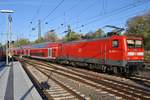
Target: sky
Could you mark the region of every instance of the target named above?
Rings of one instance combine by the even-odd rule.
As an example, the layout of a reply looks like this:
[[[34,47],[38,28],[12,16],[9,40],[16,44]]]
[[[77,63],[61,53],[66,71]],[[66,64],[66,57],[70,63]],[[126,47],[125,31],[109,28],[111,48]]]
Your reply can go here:
[[[70,25],[73,31],[75,31],[79,33],[86,33],[91,31],[95,31],[99,28],[101,28],[105,31],[107,31],[110,29],[104,28],[104,26],[109,25],[114,25],[120,27],[125,27],[126,25],[127,20],[135,16],[141,15],[142,14],[150,10],[150,0],[0,0],[0,10],[3,9],[10,9],[14,11],[14,12],[15,13],[11,14],[13,20],[12,25],[12,36],[13,40],[15,40],[21,38],[26,38],[32,41],[38,38],[38,20],[41,20],[41,31],[42,37],[48,31],[54,29],[58,36],[61,37],[65,35],[64,31],[66,30],[68,25]],[[7,22],[7,16],[4,14],[0,13],[0,43],[5,43],[6,38]],[[32,28],[36,28],[33,31]]]

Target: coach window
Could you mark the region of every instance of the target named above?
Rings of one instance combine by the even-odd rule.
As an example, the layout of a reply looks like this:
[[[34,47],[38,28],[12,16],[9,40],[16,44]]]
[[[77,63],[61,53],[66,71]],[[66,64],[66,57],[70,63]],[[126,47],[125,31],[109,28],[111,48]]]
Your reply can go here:
[[[117,40],[113,40],[112,43],[112,47],[114,48],[118,48],[119,46],[119,41]]]

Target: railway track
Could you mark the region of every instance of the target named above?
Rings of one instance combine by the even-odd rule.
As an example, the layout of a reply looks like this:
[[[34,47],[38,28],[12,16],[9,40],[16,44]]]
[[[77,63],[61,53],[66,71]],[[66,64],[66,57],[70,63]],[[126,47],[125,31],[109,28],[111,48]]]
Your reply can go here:
[[[135,77],[130,77],[130,79],[141,82],[142,84],[148,87],[150,87],[150,78],[141,76],[133,76]]]
[[[94,87],[98,89],[102,89],[103,91],[107,91],[109,93],[116,95],[118,97],[122,97],[124,99],[130,99],[135,100],[139,99],[144,100],[142,99],[147,100],[145,99],[149,100],[150,98],[150,90],[135,86],[124,83],[118,81],[114,81],[114,80],[102,77],[89,73],[77,70],[69,70],[63,67],[57,65],[44,63],[42,62],[37,62],[33,60],[26,59],[24,59],[29,61],[26,63],[33,65],[44,71],[44,70],[47,71],[59,74],[77,81],[79,81],[87,85]]]
[[[150,64],[150,61],[144,61],[144,63]]]
[[[32,72],[28,71],[30,70],[26,68],[25,65],[25,64],[29,64],[30,63],[23,62],[24,67],[25,69],[28,73],[31,78],[32,76],[32,80],[37,84],[38,84],[39,88],[41,89],[43,93],[42,96],[43,94],[47,97],[44,97],[44,99],[47,98],[49,100],[85,100],[89,98],[86,98],[80,94],[76,91],[74,91],[71,89],[69,88],[71,87],[66,86],[59,81],[51,77],[49,73],[46,72],[41,69],[36,67],[32,64],[33,67],[37,69],[36,70],[40,72],[46,76],[47,77],[48,77],[47,85],[48,83],[50,87],[49,89],[43,89],[40,83],[32,74]]]
[[[27,69],[24,65],[23,63],[23,67],[25,71],[29,77],[36,88],[42,98],[42,99],[46,100],[50,100],[51,98],[51,97],[47,91],[43,90],[40,84],[40,83],[33,75],[29,70],[30,69]]]
[[[145,60],[144,63],[145,65],[150,66],[150,61]]]
[[[117,75],[117,77],[120,77],[120,78],[126,78],[126,79],[137,80],[142,82],[144,86],[147,86],[150,87],[150,78],[147,77],[143,77],[143,76],[130,76],[130,77],[122,77],[122,76],[119,76]],[[96,77],[99,77],[98,75],[92,74],[93,73],[85,72],[84,70],[81,70],[73,67],[68,66],[68,68],[72,69],[71,69],[81,73],[84,73],[88,75],[89,74]],[[147,90],[140,87],[134,86],[123,82],[119,82],[120,83],[128,86],[131,87],[131,88],[134,87],[136,89],[137,88],[139,89],[139,91],[142,91],[143,90],[143,91],[147,91]],[[111,81],[112,80],[112,81],[115,81],[115,80],[109,78],[104,77],[105,79],[107,79]],[[148,89],[148,92],[150,92],[150,88]],[[87,73],[88,73],[88,74]],[[118,81],[117,81],[118,82]]]

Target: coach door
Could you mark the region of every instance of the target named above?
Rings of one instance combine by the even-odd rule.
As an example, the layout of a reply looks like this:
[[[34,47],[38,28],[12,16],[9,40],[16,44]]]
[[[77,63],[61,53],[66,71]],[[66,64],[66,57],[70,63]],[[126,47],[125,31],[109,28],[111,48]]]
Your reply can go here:
[[[52,56],[52,48],[48,48],[48,58],[51,58]]]
[[[30,49],[28,49],[28,56],[30,56]]]

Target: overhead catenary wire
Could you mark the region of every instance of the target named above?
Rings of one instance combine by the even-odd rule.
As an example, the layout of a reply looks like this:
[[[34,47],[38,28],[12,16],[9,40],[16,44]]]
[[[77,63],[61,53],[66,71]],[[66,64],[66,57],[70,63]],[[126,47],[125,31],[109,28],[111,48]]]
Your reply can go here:
[[[93,2],[85,8],[81,10],[81,11],[77,16],[80,16],[84,13],[89,9],[95,5],[95,3],[97,0],[93,3]],[[81,0],[79,0],[79,3],[78,1],[76,5],[80,4]],[[59,26],[54,29],[55,30],[56,29],[60,29],[60,26]],[[78,6],[73,5],[75,6],[70,7],[73,8]],[[73,20],[75,18],[72,18],[68,20]],[[57,17],[53,19],[54,20],[58,19],[57,18]],[[52,21],[52,19],[48,21],[46,22]],[[67,26],[63,24],[65,28]],[[70,8],[68,10],[72,10]],[[59,18],[61,17],[59,16],[58,16]],[[67,12],[67,10],[65,11],[66,12]],[[67,13],[65,13],[65,14],[66,14]],[[78,17],[78,18],[79,18],[80,17]]]
[[[58,3],[58,6],[57,4],[55,8],[51,10],[52,11],[48,13],[48,15],[43,18],[43,21],[45,21],[49,16],[55,12],[57,8],[61,6],[61,3],[62,5],[65,0],[60,0],[62,1]]]
[[[43,4],[44,0],[41,0],[40,4],[37,9],[35,14],[31,20],[30,23],[34,23],[33,22],[37,17],[39,14]]]
[[[140,3],[139,5],[149,2],[149,0],[144,0],[144,1],[137,1],[133,3],[124,6],[120,8],[118,8],[104,14],[103,14],[103,16],[100,16],[100,15],[95,16],[88,20],[92,20],[84,24],[83,24],[80,26],[74,29],[79,29],[90,24],[93,23],[99,20],[99,17],[104,17],[105,16],[105,18],[104,18],[105,19],[105,18],[111,17],[111,16],[116,15],[114,13],[116,13],[119,14],[120,12],[123,12],[125,11],[137,7],[138,5],[137,4]],[[64,33],[64,31],[59,34]],[[112,15],[109,15],[109,14],[112,14]],[[58,27],[58,30],[60,27]],[[147,2],[144,2],[147,1]],[[98,20],[97,17],[98,17]],[[108,14],[108,15],[107,14]],[[107,16],[106,15],[107,15]],[[96,18],[96,19],[95,18]],[[87,21],[87,20],[86,20]],[[62,28],[63,28],[63,27]],[[57,28],[56,28],[57,29]]]
[[[132,11],[131,13],[126,13],[124,14],[125,15],[118,18],[117,19],[115,18],[115,19],[113,19],[114,20],[116,21],[114,22],[115,25],[117,23],[117,24],[121,24],[125,22],[120,22],[120,19],[122,19],[128,17],[129,16],[129,14],[135,14],[136,15],[136,14],[139,14],[140,12],[144,12],[145,11],[145,9],[144,10],[137,11],[133,13]],[[105,20],[105,22],[110,22],[112,19],[107,19],[107,20]],[[99,26],[99,24],[98,25],[96,25],[96,27]],[[116,19],[116,20],[115,19]]]
[[[113,16],[114,15],[114,12],[117,12],[117,13],[122,12],[122,10],[126,10],[126,7],[128,9],[128,7],[131,7],[132,6],[134,8],[133,6],[137,7],[135,5],[140,2],[139,1],[136,2],[133,2],[134,3],[129,4],[119,8],[115,9],[109,12],[102,13],[101,15],[98,14],[98,15],[96,15],[90,18],[86,19],[86,21],[88,20],[89,21],[89,20],[94,20],[95,18],[103,17],[104,15],[106,15],[106,14],[112,14],[110,16]],[[80,23],[81,23],[81,20]],[[146,0],[145,0],[146,1]],[[143,1],[144,2],[144,1]],[[119,11],[119,12],[118,11]],[[102,16],[101,16],[102,15]]]
[[[40,21],[45,21],[49,16],[55,12],[57,8],[61,6],[65,0],[62,0],[62,1],[58,3],[55,7],[56,8],[54,8]],[[36,29],[38,26],[35,26]]]
[[[103,14],[107,13],[106,12],[106,10],[107,0],[103,0],[103,6],[102,4]]]
[[[78,0],[78,2],[77,2],[72,6],[66,10],[64,12],[65,15],[65,12],[68,12],[77,7],[79,6],[76,6],[80,4],[82,0]],[[47,24],[52,21],[57,20],[55,19],[61,18],[60,15],[47,21],[45,21],[45,24]],[[52,30],[55,30],[60,29],[60,26],[56,27],[57,28],[53,27]],[[58,24],[62,26],[65,24]],[[65,22],[64,21],[64,23],[65,23]]]
[[[60,6],[61,6],[61,4],[65,1],[63,0],[50,12],[49,13],[46,17],[43,18],[43,22],[44,21],[52,14],[53,14],[54,11]],[[87,9],[92,8],[90,7],[94,7],[92,6],[96,3],[94,2],[95,3],[91,2],[93,3],[87,6],[89,7],[87,7],[81,11],[82,12],[78,14],[78,16],[86,12],[84,11],[87,11]],[[81,0],[78,0],[80,1],[76,3],[76,5],[80,4]],[[73,8],[78,7],[74,5],[75,6],[70,7]],[[54,29],[59,29],[60,27],[60,26],[56,28]],[[47,24],[49,21],[46,21]],[[67,9],[70,10],[72,9]],[[59,17],[60,19],[60,16]],[[56,21],[56,18],[55,19]],[[51,21],[51,20],[50,19],[50,21]]]
[[[89,9],[92,7],[94,7],[95,3],[97,0],[94,2],[93,2],[89,5],[87,5],[89,6],[85,8],[81,10],[81,11],[77,16],[80,16],[84,13]],[[66,12],[73,10],[72,9],[77,7],[77,5],[81,3],[81,0],[79,0],[77,3],[65,11]],[[48,23],[49,21],[53,21],[57,19],[57,18],[61,18],[60,17],[61,16],[56,17],[48,21],[45,22]],[[54,27],[54,31],[56,29],[60,29],[60,26],[59,26],[55,28]],[[72,18],[68,20],[73,20],[75,18]],[[66,27],[65,23],[64,25],[63,23],[64,27]],[[79,18],[80,17],[78,17],[78,18]]]
[[[96,22],[101,19],[100,18],[106,16],[105,18],[102,18],[102,19],[105,19],[107,17],[108,18],[114,16],[115,15],[114,13],[116,13],[119,14],[120,12],[124,12],[125,10],[128,10],[137,7],[139,4],[137,5],[137,3],[139,3],[139,1],[137,2],[136,3],[134,2],[134,6],[133,3],[132,4],[126,5],[120,8],[118,8],[113,10],[105,13],[105,14],[103,14],[103,16],[98,15],[98,16],[94,16],[93,18],[89,19],[89,22],[86,23],[81,25],[82,25],[74,29],[79,29],[82,28],[83,26],[86,26],[90,24]],[[143,0],[143,1],[140,1],[140,4],[144,3],[145,1],[149,1],[149,0]],[[60,26],[58,27],[58,29],[60,29]],[[78,22],[81,23],[81,22]],[[106,15],[107,15],[107,16]],[[108,16],[108,17],[107,17]],[[96,18],[96,19],[95,19]],[[61,23],[60,23],[61,24]],[[63,28],[63,27],[62,27]],[[57,28],[56,28],[57,29]],[[63,33],[64,33],[64,32]]]
[[[73,29],[80,29],[81,28],[95,22],[96,22],[100,19],[99,17],[104,17],[103,19],[111,17],[115,15],[121,13],[127,10],[137,7],[140,5],[144,4],[144,3],[148,3],[150,0],[144,0],[144,1],[140,1],[140,2],[138,1],[137,4],[133,3],[128,5],[128,6],[125,6],[118,9],[115,9],[115,10],[111,11],[111,13],[110,12],[107,12],[108,15],[106,16],[105,17],[104,16],[97,16],[95,18],[97,18],[97,19],[95,19],[93,18],[94,20],[92,20],[86,23],[81,25],[81,26],[78,27]],[[64,31],[62,32],[60,34],[64,33]],[[109,15],[109,14],[112,14],[112,15]],[[116,14],[113,13],[116,13]],[[106,15],[106,14],[103,14]],[[127,8],[125,9],[125,8]],[[134,5],[133,4],[134,4]],[[97,17],[98,17],[98,18]]]
[[[107,16],[104,17],[104,16],[102,16],[104,20],[105,18],[108,18],[113,16],[117,14],[119,14],[127,10],[129,10],[133,8],[140,6],[140,5],[150,2],[150,0],[144,0],[140,2],[138,1],[136,5],[132,5],[131,3],[129,6],[126,7],[125,6],[117,10],[113,10],[113,11],[112,10],[110,14],[112,15],[109,15],[109,13],[104,14],[105,15],[108,14]],[[96,18],[97,19],[92,20],[84,24],[83,25],[86,26],[92,23],[96,22],[100,20],[100,18]],[[82,25],[79,27],[78,28],[82,28]],[[134,3],[135,4],[135,3]],[[126,9],[125,8],[126,8]],[[112,14],[111,13],[112,13]],[[114,14],[115,13],[115,14]],[[102,18],[101,18],[102,19]]]
[[[92,20],[96,18],[101,17],[102,14],[102,16],[110,13],[111,14],[112,13],[113,15],[113,12],[117,12],[118,10],[122,10],[129,7],[130,6],[132,6],[139,2],[138,0],[138,2],[129,4],[119,8],[113,10],[109,12],[105,12],[104,14],[104,12],[100,14],[94,16],[90,18],[86,19],[86,22],[90,20]],[[104,7],[103,8],[106,9],[105,7],[106,7],[106,0],[105,3],[102,3]],[[84,21],[80,21],[80,23],[82,22]],[[105,5],[105,6],[104,6],[104,5]]]
[[[80,0],[72,6],[63,12],[69,12],[73,9],[79,6],[76,6],[80,4],[82,0]],[[57,19],[62,18],[59,16],[61,15],[57,16],[53,18],[49,19],[51,20],[46,21],[46,23],[53,21],[55,21]]]
[[[94,7],[94,6],[97,1],[97,0],[95,2],[91,1],[93,2],[85,8],[81,10],[80,11],[76,17],[77,18],[78,17],[79,17],[91,8]],[[76,19],[74,17],[72,18],[67,20],[71,20],[70,21],[74,19]]]
[[[81,12],[79,12],[79,14],[76,16],[76,18],[71,18],[71,19],[68,19],[70,23],[73,19],[76,19],[76,18],[81,18],[81,15],[83,15],[86,11],[88,11],[90,8],[94,7],[94,6],[97,3],[97,0],[94,2],[92,1],[92,4],[88,5],[88,7],[85,8],[86,8],[81,10]],[[102,14],[105,14],[106,8],[107,7],[106,5],[107,5],[107,0],[102,0],[102,1],[100,0],[99,1],[101,1],[102,4],[102,10],[103,10]],[[100,13],[96,16],[97,17],[97,16],[100,16]],[[76,23],[75,21],[73,23]],[[99,2],[98,2],[99,3]],[[95,16],[94,16],[95,17]],[[91,19],[92,19],[92,18]]]
[[[65,1],[63,0],[50,12],[44,19],[43,17],[43,21],[45,21],[47,17],[51,15],[60,5]],[[77,3],[68,9],[67,10],[67,11],[76,7],[78,7],[75,5],[77,5],[82,1],[80,0],[77,2]],[[60,28],[60,26],[59,26],[56,28],[52,30],[55,30]],[[46,21],[47,24],[49,21]],[[60,17],[60,16],[59,15],[59,17]],[[56,18],[55,17],[55,19],[56,19]],[[51,21],[51,20],[50,19],[50,21]]]
[[[31,27],[32,29],[31,23],[32,25],[34,21],[38,16],[43,5],[44,1],[45,0],[41,0],[38,7],[37,8],[35,13],[31,19],[27,21],[30,21],[28,27],[27,25],[27,30],[29,27],[29,34],[28,34],[30,38],[31,34],[30,34],[32,30]]]

